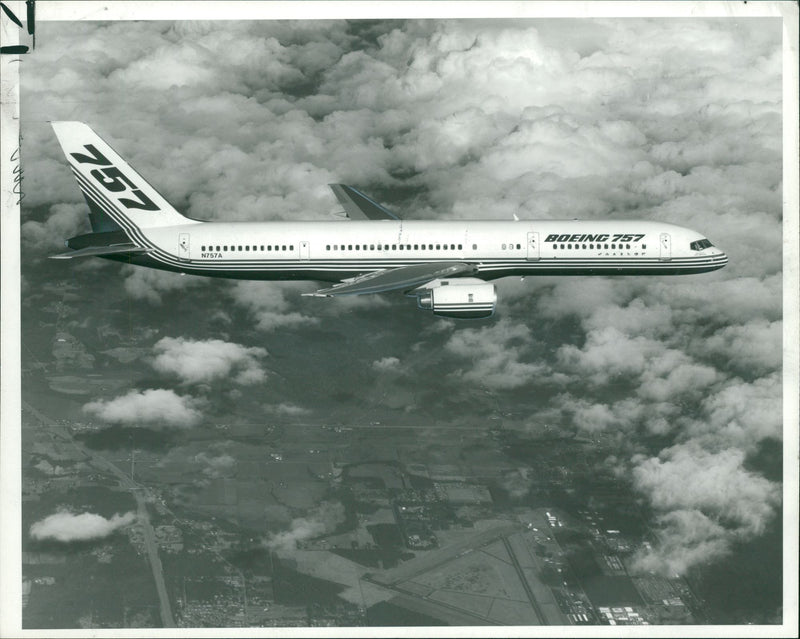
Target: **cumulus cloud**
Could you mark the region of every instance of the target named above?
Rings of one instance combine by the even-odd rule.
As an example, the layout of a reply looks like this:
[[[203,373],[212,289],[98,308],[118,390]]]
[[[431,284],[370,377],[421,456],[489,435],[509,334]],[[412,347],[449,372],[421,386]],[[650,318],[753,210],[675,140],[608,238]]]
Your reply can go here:
[[[783,392],[781,374],[777,371],[766,377],[759,378],[752,382],[746,382],[737,378],[704,399],[702,403],[705,419],[692,422],[687,429],[687,434],[701,440],[709,446],[719,447],[723,445],[732,446],[745,452],[753,452],[758,443],[765,439],[781,440],[783,436],[783,417],[781,409]]]
[[[313,412],[309,410],[291,403],[284,402],[276,405],[265,406],[265,409],[272,413],[291,417],[308,415]]]
[[[269,332],[278,329],[314,325],[320,323],[318,318],[306,315],[291,309],[292,302],[287,298],[286,291],[292,291],[297,298],[298,286],[288,283],[252,282],[238,282],[229,289],[229,293],[237,304],[249,310],[253,315],[256,329]]]
[[[225,453],[218,455],[210,455],[204,452],[201,452],[194,456],[194,461],[202,465],[202,473],[211,479],[230,476],[235,471],[236,461],[234,457],[229,454]]]
[[[445,344],[445,349],[458,357],[471,360],[472,364],[470,368],[459,370],[451,374],[456,378],[478,385],[482,385],[492,389],[510,389],[525,385],[544,372],[546,367],[542,364],[520,361],[520,357],[532,340],[530,329],[525,326],[505,319],[479,329],[464,329],[454,332]]]
[[[505,473],[501,478],[500,484],[503,489],[507,491],[512,498],[519,499],[523,497],[529,493],[533,482],[529,475],[530,475],[529,469],[523,468]]]
[[[305,516],[293,519],[289,530],[273,534],[265,542],[267,547],[277,552],[290,553],[297,548],[297,543],[332,532],[345,520],[345,510],[341,502],[324,501]]]
[[[372,362],[372,368],[378,371],[383,372],[394,371],[398,370],[400,364],[400,360],[396,357],[392,356],[388,356]]]
[[[156,353],[153,365],[156,370],[177,375],[185,383],[191,384],[206,383],[222,378],[230,378],[236,383],[246,385],[261,383],[266,379],[266,374],[258,361],[267,355],[266,349],[259,347],[246,347],[242,345],[215,339],[198,341],[182,338],[165,337],[155,344],[154,349]]]
[[[723,359],[736,370],[750,373],[763,374],[778,370],[781,366],[783,354],[782,337],[783,321],[755,320],[747,324],[728,326],[720,329],[710,336],[694,344],[695,348],[717,358]]]
[[[208,283],[205,278],[146,268],[127,266],[128,274],[124,281],[124,289],[132,298],[146,301],[154,305],[161,305],[168,294],[181,291],[189,287],[201,286]]]
[[[50,207],[49,215],[42,221],[31,219],[23,223],[20,228],[21,238],[26,248],[39,252],[53,254],[67,251],[63,241],[78,234],[85,222],[85,209],[81,205],[68,203],[60,203]]]
[[[780,486],[744,467],[745,454],[733,448],[710,453],[694,441],[667,449],[657,457],[641,459],[633,469],[634,486],[647,496],[654,508],[661,513],[658,519],[660,543],[650,551],[639,556],[636,561],[639,568],[650,570],[658,569],[667,573],[683,572],[693,565],[713,560],[729,552],[732,542],[750,539],[762,533],[781,500]]]
[[[115,514],[110,519],[97,514],[87,512],[75,514],[65,510],[61,510],[31,525],[29,533],[34,540],[53,540],[64,543],[87,541],[107,537],[120,528],[133,524],[137,518],[136,513]]]
[[[633,572],[650,572],[659,573],[667,577],[683,576],[691,568],[709,563],[727,556],[730,552],[731,536],[725,528],[697,510],[678,510],[657,516],[656,521],[658,528],[658,547],[636,551],[631,564]]]
[[[127,425],[136,425],[143,424],[153,428],[187,428],[198,424],[203,418],[200,408],[202,402],[189,396],[181,396],[171,390],[159,389],[149,389],[142,391],[134,390],[125,395],[106,401],[95,401],[84,405],[83,410],[106,422]]]

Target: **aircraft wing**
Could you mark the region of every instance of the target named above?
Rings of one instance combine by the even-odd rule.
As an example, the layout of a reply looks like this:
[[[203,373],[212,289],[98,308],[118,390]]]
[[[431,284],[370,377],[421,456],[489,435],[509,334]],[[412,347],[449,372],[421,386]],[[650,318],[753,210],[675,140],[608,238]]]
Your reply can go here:
[[[456,276],[476,272],[478,268],[471,264],[459,262],[437,262],[433,263],[416,264],[392,269],[384,269],[346,280],[329,288],[319,290],[314,293],[303,294],[307,296],[328,297],[343,295],[359,295],[384,292],[404,288],[412,288],[436,279]]]
[[[350,186],[342,184],[329,184],[337,198],[343,206],[348,217],[352,219],[373,220],[400,220],[397,216],[356,189]]]
[[[91,246],[56,255],[50,256],[51,259],[70,259],[78,257],[101,256],[117,254],[134,254],[150,252],[152,249],[145,248],[136,246],[132,244],[122,244],[124,245],[101,246]]]

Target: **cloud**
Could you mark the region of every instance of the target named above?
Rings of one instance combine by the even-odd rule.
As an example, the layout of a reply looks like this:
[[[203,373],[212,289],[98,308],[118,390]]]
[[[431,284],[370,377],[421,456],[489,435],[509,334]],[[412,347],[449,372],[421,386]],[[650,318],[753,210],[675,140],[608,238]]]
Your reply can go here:
[[[372,362],[372,368],[380,372],[389,372],[398,370],[401,361],[396,357],[388,356]]]
[[[340,502],[324,501],[304,517],[299,517],[292,520],[289,530],[273,534],[265,542],[266,546],[275,552],[290,553],[297,549],[297,543],[332,532],[345,520],[345,508]]]
[[[698,340],[694,347],[712,356],[723,359],[734,369],[752,374],[763,374],[780,369],[783,357],[782,338],[783,322],[778,321],[755,320],[747,324],[724,327],[702,340]]]
[[[640,459],[633,469],[634,486],[648,497],[654,508],[662,514],[657,517],[659,545],[638,557],[636,564],[640,569],[682,573],[694,565],[713,560],[728,553],[735,541],[752,539],[763,532],[781,500],[780,486],[745,468],[743,452],[733,448],[712,452],[703,449],[696,441],[667,448],[657,457]]]
[[[189,287],[208,285],[208,280],[205,278],[141,267],[128,266],[124,269],[128,274],[124,281],[124,289],[132,298],[146,301],[154,305],[161,305],[164,300],[164,294],[182,291]]]
[[[686,575],[689,569],[709,563],[727,556],[731,551],[731,539],[725,528],[697,510],[678,510],[656,517],[658,529],[658,547],[636,551],[630,566],[634,573],[642,573],[655,572],[669,578]]]
[[[145,424],[152,428],[187,428],[198,424],[203,418],[199,408],[202,402],[189,396],[179,396],[173,390],[149,389],[142,391],[131,390],[128,394],[106,401],[95,401],[84,405],[83,410],[106,422],[121,424]]]
[[[65,510],[61,510],[31,525],[30,530],[30,536],[37,540],[46,540],[51,539],[62,543],[79,542],[107,537],[120,528],[133,524],[137,518],[136,513],[115,514],[110,519],[97,514],[87,512],[79,514],[74,514]]]
[[[67,251],[65,240],[80,233],[84,226],[88,226],[88,222],[85,217],[85,207],[78,204],[62,203],[51,205],[48,215],[44,221],[30,220],[23,223],[20,228],[21,238],[26,249],[53,254]]]
[[[445,350],[458,357],[471,360],[472,364],[469,369],[460,369],[452,373],[453,378],[494,389],[511,389],[527,384],[545,371],[545,365],[518,361],[521,355],[532,341],[531,332],[526,326],[502,319],[488,326],[477,329],[462,329],[454,332],[445,344]]]
[[[583,348],[568,344],[561,346],[557,354],[559,364],[566,369],[584,377],[593,384],[600,385],[609,383],[613,378],[637,376],[642,374],[653,360],[667,352],[662,343],[643,337],[630,337],[620,332],[617,328],[611,326],[589,332]]]
[[[511,497],[515,499],[520,499],[529,493],[533,484],[529,470],[525,468],[515,470],[505,473],[500,480],[500,484],[503,489],[508,492]]]
[[[222,477],[230,477],[235,470],[236,466],[236,459],[229,454],[225,453],[215,456],[209,455],[203,451],[194,456],[194,461],[201,464],[203,468],[202,472],[208,477],[212,479],[216,479]]]
[[[238,282],[227,290],[237,304],[249,310],[255,318],[255,327],[260,330],[269,332],[278,329],[314,325],[320,322],[318,318],[305,315],[299,312],[290,310],[291,304],[285,295],[289,290],[299,299],[299,292],[296,285],[289,283],[251,282]]]
[[[281,403],[277,405],[266,406],[265,409],[275,414],[287,416],[302,416],[311,414],[312,411],[294,404],[288,403]]]
[[[749,383],[737,378],[704,399],[702,403],[705,419],[694,421],[687,428],[687,434],[704,442],[709,446],[731,446],[746,452],[753,452],[759,442],[765,439],[782,440],[784,435],[782,407],[783,387],[781,373],[777,372]]]
[[[267,355],[266,349],[259,347],[247,347],[237,344],[215,339],[203,341],[198,341],[182,338],[164,337],[153,346],[156,354],[152,367],[161,372],[174,374],[181,378],[182,382],[189,384],[207,383],[222,378],[228,378],[238,384],[247,385],[262,383],[266,378],[266,374],[258,361]]]

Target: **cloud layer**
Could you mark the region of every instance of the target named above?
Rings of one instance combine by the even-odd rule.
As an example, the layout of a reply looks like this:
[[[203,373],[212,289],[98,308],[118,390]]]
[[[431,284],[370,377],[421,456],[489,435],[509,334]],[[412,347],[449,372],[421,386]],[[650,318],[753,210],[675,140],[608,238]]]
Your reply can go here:
[[[421,338],[438,357],[434,375],[421,358],[408,357],[410,343],[377,350],[362,365],[381,374],[397,370],[440,396],[489,390],[530,409],[530,424],[549,423],[606,438],[616,446],[615,472],[627,478],[655,513],[661,541],[638,566],[680,572],[725,554],[733,541],[758,535],[777,508],[779,488],[746,463],[765,441],[782,438],[782,145],[781,22],[767,19],[607,20],[552,20],[266,21],[215,23],[52,24],[23,76],[27,208],[23,210],[22,245],[32,255],[45,255],[59,244],[53,239],[80,232],[82,201],[46,120],[87,120],[180,210],[195,218],[221,220],[328,219],[340,208],[326,186],[329,182],[352,182],[407,218],[650,219],[685,225],[703,232],[732,259],[722,272],[678,278],[550,278],[500,281],[497,317],[478,324],[429,321]],[[298,296],[314,284],[231,282],[207,309],[230,322],[239,310],[252,328],[267,336],[328,330],[330,316],[382,307],[380,329],[400,336],[416,310],[391,298],[305,301]],[[231,375],[242,384],[262,381],[261,354],[240,344],[177,336],[157,346],[158,369],[190,384]],[[168,390],[150,390],[87,405],[87,410],[111,422],[189,425],[199,422],[197,401]],[[209,286],[202,279],[124,268],[126,292],[148,304],[170,305],[170,294],[186,286]],[[727,496],[698,484],[738,487]],[[318,530],[313,518],[297,523],[297,530]],[[672,499],[662,484],[681,493]],[[380,333],[372,324],[363,337]]]

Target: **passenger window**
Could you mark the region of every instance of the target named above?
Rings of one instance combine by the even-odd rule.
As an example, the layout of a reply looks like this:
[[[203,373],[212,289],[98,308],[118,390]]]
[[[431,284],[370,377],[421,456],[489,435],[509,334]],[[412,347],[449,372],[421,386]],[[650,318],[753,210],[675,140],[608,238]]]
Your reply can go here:
[[[220,252],[220,246],[216,246],[216,251],[219,252]]]
[[[572,248],[572,244],[567,244],[567,249],[571,250]]]
[[[604,248],[607,249],[609,248],[609,245],[608,244],[604,244]]]
[[[412,245],[414,246],[414,250],[419,250],[419,245],[417,244]]]
[[[375,245],[371,244],[369,248],[371,249],[369,250],[373,250],[375,249]]]
[[[646,245],[644,243],[642,246],[642,249],[646,249]]]
[[[473,244],[472,246],[473,250],[477,250],[478,246],[477,248],[477,244]]]
[[[224,249],[224,251],[228,251],[228,247],[227,245],[223,247]]]
[[[458,244],[458,250],[462,250],[462,244]]]
[[[630,244],[626,244],[626,248],[629,249],[631,248]]]
[[[616,248],[616,245],[612,243],[611,246],[611,248],[612,250]]]
[[[260,248],[261,252],[263,252],[265,248],[264,245],[261,245]]]
[[[248,245],[245,246],[245,251],[249,251],[250,250],[250,246]]]
[[[502,249],[504,250],[506,249],[506,245],[504,242],[502,245]]]
[[[589,248],[592,249],[594,248],[593,244],[591,244],[590,243]]]
[[[586,249],[586,244],[583,244],[582,247],[584,249]]]

